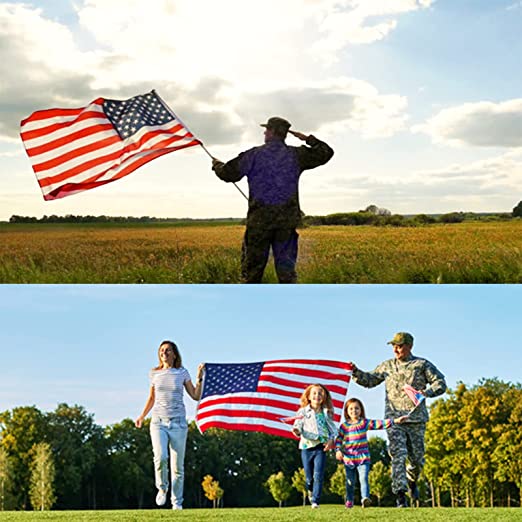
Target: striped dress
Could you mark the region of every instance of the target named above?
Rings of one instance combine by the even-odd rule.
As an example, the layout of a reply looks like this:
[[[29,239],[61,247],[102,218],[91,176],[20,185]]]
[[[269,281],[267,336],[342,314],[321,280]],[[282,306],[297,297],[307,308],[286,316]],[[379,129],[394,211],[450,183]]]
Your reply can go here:
[[[346,466],[356,466],[370,462],[370,455],[367,434],[368,430],[380,430],[390,428],[394,423],[393,419],[376,420],[362,419],[356,423],[351,423],[345,422],[339,427],[339,431],[335,443],[335,450],[340,451],[343,455],[343,461]]]

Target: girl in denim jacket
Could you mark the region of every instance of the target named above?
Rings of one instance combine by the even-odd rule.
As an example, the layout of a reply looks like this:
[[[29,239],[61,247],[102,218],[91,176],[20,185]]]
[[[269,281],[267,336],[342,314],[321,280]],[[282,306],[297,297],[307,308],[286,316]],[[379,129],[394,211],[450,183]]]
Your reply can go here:
[[[313,384],[306,388],[300,399],[301,407],[298,412],[291,431],[300,438],[299,444],[305,475],[308,496],[312,508],[318,508],[323,484],[326,456],[326,452],[334,447],[334,440],[337,434],[337,429],[333,420],[333,405],[330,393],[326,387],[320,384]]]

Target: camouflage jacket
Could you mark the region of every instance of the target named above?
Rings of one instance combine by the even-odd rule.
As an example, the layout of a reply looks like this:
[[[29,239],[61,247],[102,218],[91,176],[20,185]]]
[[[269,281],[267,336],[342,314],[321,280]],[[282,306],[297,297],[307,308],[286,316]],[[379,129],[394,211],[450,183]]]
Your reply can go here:
[[[352,377],[356,383],[367,388],[375,387],[384,381],[386,389],[385,402],[385,410],[384,417],[393,419],[411,412],[409,422],[427,422],[428,414],[425,400],[416,407],[403,390],[403,385],[408,384],[420,391],[427,397],[435,397],[444,393],[446,389],[445,376],[428,360],[410,355],[406,361],[400,361],[395,358],[387,360],[378,365],[373,372],[365,372],[359,369],[354,369]]]
[[[287,145],[284,141],[276,139],[257,147],[248,150],[226,163],[216,164],[213,168],[217,176],[225,182],[236,182],[246,176],[248,180],[249,190],[249,205],[247,217],[247,226],[267,229],[286,228],[294,228],[300,224],[301,214],[299,203],[298,188],[299,177],[304,170],[315,168],[328,162],[333,155],[333,150],[325,143],[310,135],[306,141],[308,146],[295,147]]]

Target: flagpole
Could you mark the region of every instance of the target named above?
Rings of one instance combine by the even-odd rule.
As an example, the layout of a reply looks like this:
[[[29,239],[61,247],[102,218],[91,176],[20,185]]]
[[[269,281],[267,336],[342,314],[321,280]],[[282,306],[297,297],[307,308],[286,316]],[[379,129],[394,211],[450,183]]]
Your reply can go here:
[[[353,365],[348,371],[347,369],[347,374],[349,375],[349,379],[347,385],[346,393],[341,413],[340,419],[339,426],[343,423],[343,419],[344,409],[346,403],[349,397],[349,389],[353,374]]]
[[[194,135],[188,128],[184,123],[172,110],[168,105],[157,92],[155,89],[152,89],[152,93],[154,93],[162,103],[169,113],[184,126],[185,129],[194,136]],[[201,140],[197,139],[199,144],[212,160],[216,159],[207,149],[201,141]],[[235,182],[233,184],[248,202],[248,198],[242,190],[237,186]]]

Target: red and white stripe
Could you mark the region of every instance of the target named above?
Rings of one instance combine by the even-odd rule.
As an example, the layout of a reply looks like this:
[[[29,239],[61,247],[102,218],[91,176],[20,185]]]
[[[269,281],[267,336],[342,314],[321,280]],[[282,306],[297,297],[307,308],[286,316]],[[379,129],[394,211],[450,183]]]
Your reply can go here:
[[[112,182],[129,174],[142,165],[162,155],[184,148],[201,144],[176,118],[164,125],[148,126],[144,127],[127,139],[122,140],[102,109],[104,98],[98,98],[85,108],[71,109],[51,109],[37,111],[21,122],[21,137],[25,147],[45,200],[57,199]]]
[[[234,430],[257,431],[290,438],[296,438],[291,432],[292,424],[285,424],[289,418],[295,415],[300,406],[300,397],[309,384],[322,384],[330,391],[335,409],[334,421],[339,423],[351,376],[352,367],[347,363],[338,361],[295,359],[270,361],[265,362],[259,378],[258,386],[256,392],[241,392],[209,396],[200,401],[196,415],[196,424],[202,433],[209,428],[214,427]]]

